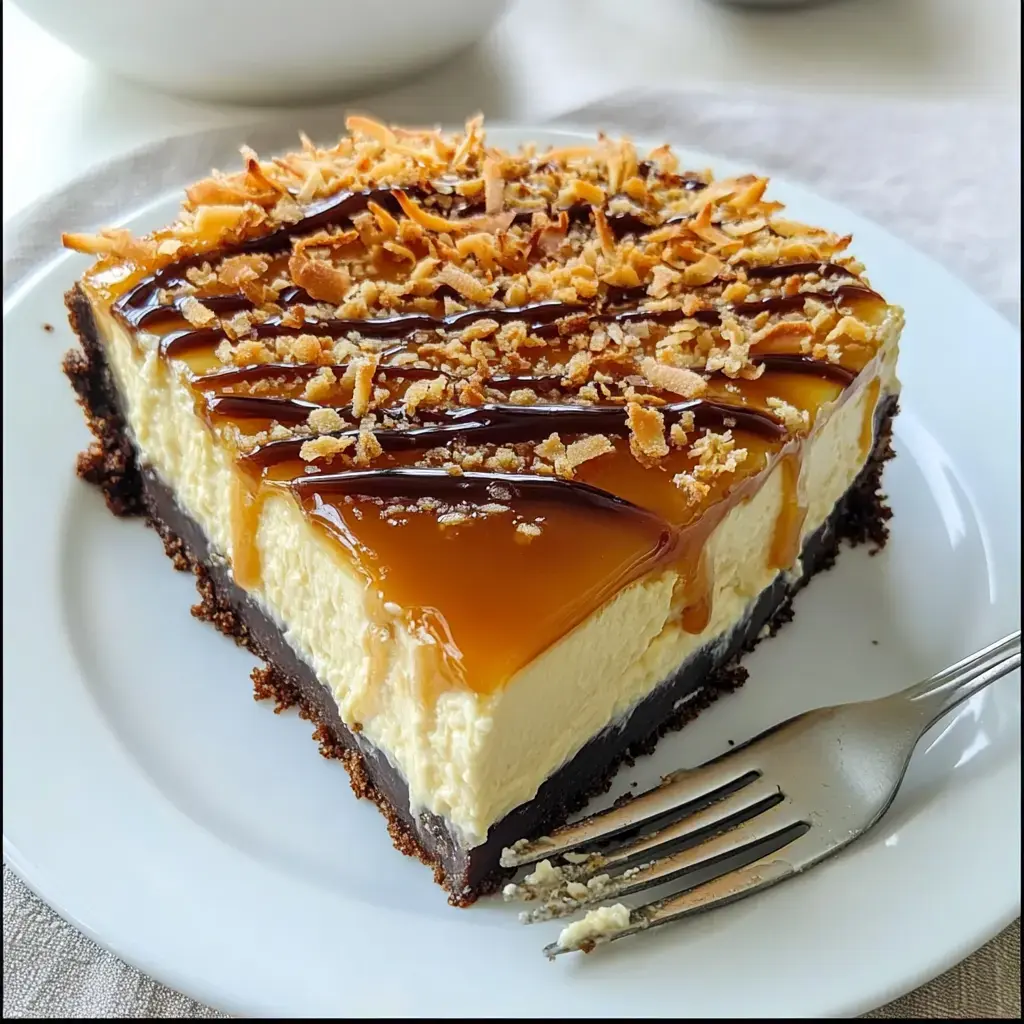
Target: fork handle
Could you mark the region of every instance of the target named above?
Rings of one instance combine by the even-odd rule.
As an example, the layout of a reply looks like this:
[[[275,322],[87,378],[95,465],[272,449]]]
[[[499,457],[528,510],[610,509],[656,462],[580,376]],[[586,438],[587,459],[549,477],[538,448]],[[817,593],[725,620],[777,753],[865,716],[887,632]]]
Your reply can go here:
[[[913,704],[919,706],[926,719],[926,729],[951,710],[999,678],[1021,666],[1021,631],[1017,630],[1011,634],[926,680],[907,689],[902,695]]]

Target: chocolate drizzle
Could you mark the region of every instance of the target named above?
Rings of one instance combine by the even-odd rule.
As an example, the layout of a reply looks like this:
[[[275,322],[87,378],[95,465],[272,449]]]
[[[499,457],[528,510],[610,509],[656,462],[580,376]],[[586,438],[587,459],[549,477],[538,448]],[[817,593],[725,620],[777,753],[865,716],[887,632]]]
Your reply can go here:
[[[525,321],[529,331],[538,332],[555,321],[581,311],[581,307],[559,302],[544,302],[518,307],[479,308],[440,317],[419,313],[412,313],[366,319],[335,318],[323,320],[307,320],[300,328],[283,325],[280,317],[274,317],[252,328],[255,336],[262,339],[283,336],[296,337],[307,333],[339,339],[353,332],[368,338],[396,339],[409,337],[419,332],[460,330],[481,319],[492,319],[500,323]],[[228,337],[222,328],[202,328],[169,332],[161,340],[161,351],[169,359],[186,351],[205,346],[214,346]]]
[[[410,337],[420,332],[460,330],[481,319],[493,319],[499,323],[524,322],[529,332],[543,338],[557,338],[566,333],[578,333],[591,324],[614,323],[621,325],[644,322],[667,326],[690,318],[709,327],[719,324],[723,310],[741,317],[754,317],[763,312],[782,313],[801,311],[807,298],[838,304],[857,298],[880,298],[872,290],[858,286],[844,286],[832,291],[810,291],[735,304],[720,310],[709,308],[687,312],[682,309],[654,310],[632,309],[613,312],[589,313],[588,308],[555,301],[508,307],[474,309],[441,317],[420,313],[397,314],[393,316],[362,319],[337,318],[305,321],[300,327],[285,326],[279,317],[273,317],[253,328],[253,334],[260,339],[308,334],[338,338],[354,333],[366,338],[398,339]],[[200,347],[213,347],[228,337],[223,328],[191,328],[167,333],[161,340],[161,352],[170,359]]]
[[[210,398],[207,403],[209,415],[234,419],[258,419],[275,420],[281,424],[294,425],[306,422],[309,414],[322,406],[304,400],[279,397],[245,396],[226,395]]]
[[[540,502],[553,501],[616,513],[625,513],[661,525],[664,530],[661,543],[665,548],[672,543],[674,530],[655,513],[602,489],[581,482],[546,476],[479,472],[467,472],[454,476],[443,469],[415,468],[390,468],[310,476],[291,481],[288,486],[302,500],[344,495],[385,498],[405,498],[434,497],[454,503],[462,501],[477,503],[528,501]]]
[[[630,432],[623,406],[545,405],[525,406],[489,404],[482,406],[419,412],[418,420],[424,425],[412,425],[405,429],[375,430],[374,434],[384,451],[423,450],[441,446],[456,440],[465,440],[477,444],[506,444],[541,441],[555,431],[564,437],[579,434],[601,433],[624,437]],[[754,409],[698,399],[658,407],[669,426],[691,413],[698,428],[744,429],[772,441],[782,441],[786,435],[785,428],[770,414]],[[266,443],[243,457],[242,463],[252,469],[261,469],[296,458],[305,439],[293,438]],[[301,410],[309,411],[309,403],[295,403],[294,415],[300,418]],[[358,430],[337,431],[333,436],[357,436]],[[399,409],[388,413],[399,420],[405,418]],[[338,408],[339,415],[351,417],[351,409]],[[279,408],[284,410],[289,400],[281,399]],[[264,403],[268,399],[253,399],[253,403]]]
[[[773,371],[805,374],[833,380],[845,386],[849,385],[857,376],[856,372],[840,364],[803,355],[770,354],[753,357],[753,363],[765,365],[766,371]]]
[[[828,262],[816,261],[776,264],[764,266],[746,267],[747,278],[762,280],[771,280],[796,275],[802,275],[814,273],[822,277],[835,277],[840,276],[857,277],[852,271],[840,265]]]

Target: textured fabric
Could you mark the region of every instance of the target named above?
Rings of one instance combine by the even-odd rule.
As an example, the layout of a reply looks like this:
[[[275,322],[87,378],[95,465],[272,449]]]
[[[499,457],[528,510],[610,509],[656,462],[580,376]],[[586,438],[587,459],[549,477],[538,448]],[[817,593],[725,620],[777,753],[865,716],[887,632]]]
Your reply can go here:
[[[668,139],[702,150],[751,161],[778,174],[798,180],[889,227],[949,267],[1011,319],[1019,320],[1020,245],[1019,172],[1019,110],[961,105],[905,105],[663,92],[617,96],[561,118],[564,125],[587,125]],[[83,936],[36,898],[4,865],[4,1017],[220,1017],[224,1015],[150,980]],[[93,173],[4,229],[4,287],[6,292],[45,255],[61,230],[96,227],[153,194],[204,174],[209,166],[226,166],[242,138],[262,151],[280,147],[303,124],[317,138],[329,138],[343,118],[320,110],[306,117],[295,113],[284,132],[282,124],[228,128],[152,145]],[[1020,1018],[1020,921],[945,975],[867,1016],[889,1018]]]

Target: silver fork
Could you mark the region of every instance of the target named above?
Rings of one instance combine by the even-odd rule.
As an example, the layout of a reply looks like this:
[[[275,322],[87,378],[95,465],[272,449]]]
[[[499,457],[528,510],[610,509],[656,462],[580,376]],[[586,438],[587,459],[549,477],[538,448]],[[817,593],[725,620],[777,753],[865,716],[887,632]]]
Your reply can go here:
[[[513,868],[542,862],[522,883],[505,886],[505,898],[540,902],[539,908],[521,915],[528,923],[570,915],[587,906],[674,882],[673,894],[630,910],[620,904],[592,911],[544,949],[549,958],[573,950],[591,951],[595,946],[740,899],[801,872],[853,842],[874,825],[892,804],[918,740],[938,719],[989,684],[1021,665],[1021,634],[1019,630],[927,680],[891,696],[815,710],[795,717],[701,767],[671,773],[655,789],[533,841],[521,841],[503,852],[502,865]],[[609,850],[609,839],[626,842]],[[580,851],[595,844],[603,848],[595,852]]]

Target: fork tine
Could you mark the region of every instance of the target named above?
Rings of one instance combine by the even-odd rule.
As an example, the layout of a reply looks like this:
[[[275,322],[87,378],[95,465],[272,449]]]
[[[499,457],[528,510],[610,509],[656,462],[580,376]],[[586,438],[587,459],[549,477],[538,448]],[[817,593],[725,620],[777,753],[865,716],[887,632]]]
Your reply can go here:
[[[674,880],[687,881],[684,876],[715,867],[727,860],[731,863],[743,851],[757,849],[774,838],[792,832],[791,842],[807,831],[810,826],[796,818],[789,806],[776,806],[771,809],[699,844],[628,870],[613,877],[598,875],[587,886],[580,882],[567,882],[551,891],[541,908],[520,916],[525,923],[533,923],[572,914],[582,907],[627,895]],[[798,834],[797,825],[804,827]]]
[[[549,835],[530,841],[522,841],[503,851],[500,862],[503,867],[519,867],[547,858],[558,857],[584,844],[606,840],[669,812],[720,799],[757,780],[761,773],[752,768],[749,759],[727,757],[698,768],[681,770],[665,776],[661,784],[623,804],[595,814],[555,830]]]
[[[776,834],[778,838],[769,852],[738,868],[727,871],[700,885],[672,896],[643,905],[627,912],[621,904],[610,910],[619,911],[625,920],[613,923],[612,927],[597,931],[567,927],[556,941],[543,949],[549,959],[567,952],[577,951],[590,952],[597,946],[731,902],[769,887],[795,874],[805,866],[779,854],[798,843],[806,831],[787,839],[792,828]],[[767,841],[763,839],[748,845],[746,849],[763,847]],[[579,926],[601,910],[591,911]]]
[[[569,882],[585,882],[598,873],[626,867],[644,854],[651,854],[670,843],[677,845],[728,828],[732,828],[773,807],[784,799],[779,786],[762,777],[742,788],[733,792],[692,814],[685,816],[658,830],[642,836],[607,854],[593,853],[580,862],[552,867],[529,876],[522,884],[506,887],[506,899],[518,898],[527,901],[545,898],[556,889],[561,889]]]

